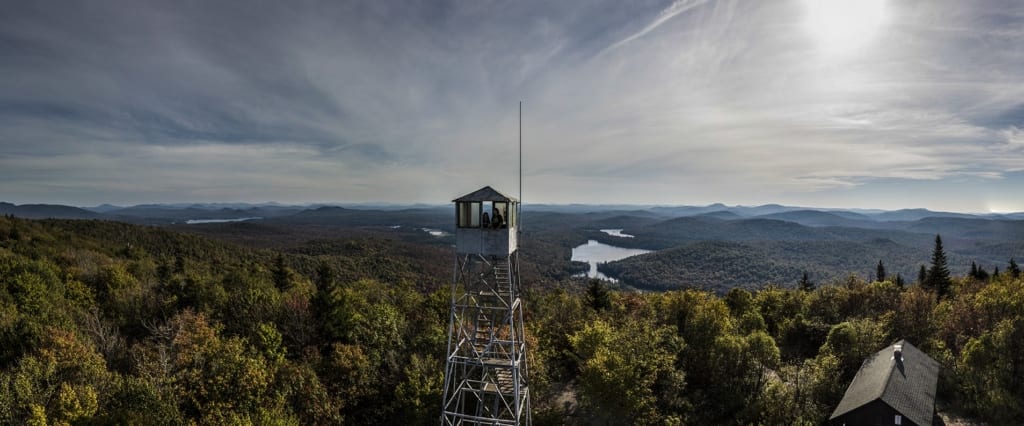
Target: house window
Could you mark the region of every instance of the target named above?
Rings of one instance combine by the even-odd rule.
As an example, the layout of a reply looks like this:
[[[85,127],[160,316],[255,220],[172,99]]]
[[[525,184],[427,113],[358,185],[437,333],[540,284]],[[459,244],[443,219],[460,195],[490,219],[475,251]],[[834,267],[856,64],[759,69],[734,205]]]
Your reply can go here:
[[[897,414],[896,416],[895,414],[894,424],[897,425],[901,425],[902,423],[902,416]]]

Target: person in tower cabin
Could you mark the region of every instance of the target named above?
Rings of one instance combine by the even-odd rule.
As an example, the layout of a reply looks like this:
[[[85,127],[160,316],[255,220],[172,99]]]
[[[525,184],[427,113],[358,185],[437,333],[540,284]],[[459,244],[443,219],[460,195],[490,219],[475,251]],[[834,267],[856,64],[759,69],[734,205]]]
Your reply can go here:
[[[481,224],[482,222],[482,228],[486,228],[490,227],[490,218],[487,212],[483,212],[482,219]]]
[[[493,219],[492,221],[494,229],[498,229],[502,227],[503,218],[501,214],[501,212],[498,208],[494,208],[493,211]]]

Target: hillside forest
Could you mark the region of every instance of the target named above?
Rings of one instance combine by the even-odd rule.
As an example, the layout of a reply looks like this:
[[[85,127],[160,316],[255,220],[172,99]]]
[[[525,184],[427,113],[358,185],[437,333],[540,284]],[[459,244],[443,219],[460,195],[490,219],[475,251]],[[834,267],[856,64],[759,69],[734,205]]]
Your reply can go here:
[[[63,425],[86,424],[436,424],[439,413],[453,255],[449,247],[357,234],[338,239],[321,229],[308,238],[282,231],[277,238],[296,242],[278,245],[249,240],[242,224],[223,227],[212,236],[175,229],[101,220],[30,220],[4,216],[0,218],[0,424]],[[549,242],[524,241],[524,296],[534,424],[820,424],[828,418],[865,357],[902,337],[941,363],[938,396],[940,412],[998,425],[1019,423],[1024,414],[1024,280],[1015,261],[963,271],[949,267],[939,236],[919,243],[918,249],[932,254],[921,276],[899,259],[878,259],[877,272],[871,279],[859,274],[816,282],[804,275],[798,284],[702,289],[668,285],[650,292],[609,288],[602,282],[570,279],[571,272],[538,258],[567,256],[565,247]],[[764,260],[745,261],[746,249],[718,242],[735,272],[762,267]],[[669,272],[669,266],[659,266],[644,275],[654,288]],[[668,265],[691,254],[669,252],[652,265]]]

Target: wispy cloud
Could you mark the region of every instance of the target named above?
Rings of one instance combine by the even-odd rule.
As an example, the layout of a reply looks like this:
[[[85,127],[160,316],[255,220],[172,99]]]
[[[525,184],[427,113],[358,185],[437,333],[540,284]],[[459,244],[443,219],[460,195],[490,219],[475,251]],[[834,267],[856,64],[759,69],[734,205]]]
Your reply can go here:
[[[1024,4],[1007,0],[981,6],[961,1],[888,1],[886,23],[858,51],[839,57],[821,55],[803,23],[803,3],[681,0],[480,3],[475,1],[295,3],[243,7],[227,3],[147,3],[110,0],[58,8],[30,3],[7,5],[0,22],[0,198],[17,202],[277,201],[443,201],[481,185],[517,186],[516,104],[524,99],[525,185],[531,201],[705,203],[810,202],[897,208],[906,181],[948,186],[962,196],[944,191],[916,200],[934,208],[971,210],[956,204],[994,179],[1024,185],[1021,131],[1024,125],[1024,55],[1018,37],[1024,25]]]
[[[675,0],[672,4],[660,12],[656,18],[640,30],[620,40],[609,46],[606,50],[612,50],[635,40],[646,35],[660,26],[678,15],[696,7],[703,5],[708,0]]]

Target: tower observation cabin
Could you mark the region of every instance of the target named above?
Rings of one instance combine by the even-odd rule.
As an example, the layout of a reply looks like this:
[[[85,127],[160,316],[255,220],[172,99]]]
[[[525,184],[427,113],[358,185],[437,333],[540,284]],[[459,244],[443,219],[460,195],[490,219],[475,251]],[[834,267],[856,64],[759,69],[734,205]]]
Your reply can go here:
[[[517,251],[518,201],[514,198],[503,194],[486,185],[485,187],[452,201],[456,204],[456,250],[458,254],[476,254],[495,257],[506,257]]]

